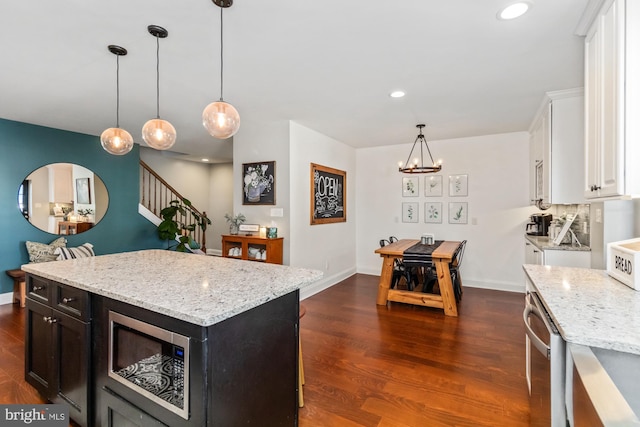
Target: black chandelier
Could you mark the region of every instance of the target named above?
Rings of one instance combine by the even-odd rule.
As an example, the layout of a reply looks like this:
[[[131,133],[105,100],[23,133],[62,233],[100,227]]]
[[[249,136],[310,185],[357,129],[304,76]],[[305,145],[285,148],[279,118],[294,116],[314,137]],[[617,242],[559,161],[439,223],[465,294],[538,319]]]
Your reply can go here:
[[[404,173],[416,174],[433,173],[439,172],[442,168],[442,161],[435,162],[432,156],[425,137],[422,132],[422,129],[427,125],[423,124],[419,124],[415,126],[420,130],[418,136],[417,136],[407,160],[403,166],[402,162],[399,162],[399,172]],[[420,142],[420,158],[414,158],[412,163],[411,160],[417,143]],[[424,155],[423,142],[432,164],[426,165],[424,163]]]

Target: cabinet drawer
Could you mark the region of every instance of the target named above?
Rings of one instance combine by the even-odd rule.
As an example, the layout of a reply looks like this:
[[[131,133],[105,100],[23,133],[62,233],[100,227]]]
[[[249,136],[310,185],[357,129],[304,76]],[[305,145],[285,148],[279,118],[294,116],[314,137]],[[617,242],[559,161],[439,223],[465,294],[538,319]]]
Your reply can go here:
[[[72,316],[85,320],[90,320],[89,295],[86,291],[56,283],[52,293],[53,295],[53,307]]]
[[[31,298],[36,301],[39,301],[46,304],[50,304],[51,298],[51,283],[47,280],[43,278],[34,276],[27,274],[26,277],[26,290],[27,296]]]

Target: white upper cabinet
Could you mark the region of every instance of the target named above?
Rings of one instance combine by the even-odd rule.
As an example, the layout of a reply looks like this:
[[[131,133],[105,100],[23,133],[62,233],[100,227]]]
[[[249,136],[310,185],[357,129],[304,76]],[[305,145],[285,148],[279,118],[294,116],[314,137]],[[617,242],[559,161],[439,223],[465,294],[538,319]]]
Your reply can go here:
[[[536,116],[530,128],[530,157],[531,198],[532,204],[579,204],[585,202],[583,191],[584,173],[583,169],[584,145],[584,97],[582,88],[560,91],[548,92],[545,96]]]
[[[600,199],[630,197],[640,197],[640,168],[638,164],[640,157],[640,0],[605,0],[595,15],[585,37],[585,167],[584,196],[589,199]]]

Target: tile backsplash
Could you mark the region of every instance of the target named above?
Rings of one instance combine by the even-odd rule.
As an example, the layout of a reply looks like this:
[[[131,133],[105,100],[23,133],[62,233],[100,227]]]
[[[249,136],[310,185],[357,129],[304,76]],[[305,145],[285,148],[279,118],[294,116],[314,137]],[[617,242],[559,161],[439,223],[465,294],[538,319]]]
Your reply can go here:
[[[552,205],[548,212],[553,215],[553,219],[562,218],[569,214],[578,214],[571,226],[571,230],[573,231],[581,245],[590,246],[590,231],[589,227],[590,205],[588,204],[575,204],[571,205]],[[571,238],[568,232],[562,242],[563,243],[571,243]]]

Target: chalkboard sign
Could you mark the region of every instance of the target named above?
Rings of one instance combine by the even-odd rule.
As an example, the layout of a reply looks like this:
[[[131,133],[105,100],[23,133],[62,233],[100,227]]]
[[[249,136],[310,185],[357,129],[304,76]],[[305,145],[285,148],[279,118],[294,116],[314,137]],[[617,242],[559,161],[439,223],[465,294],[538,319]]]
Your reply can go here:
[[[311,164],[311,174],[310,178],[311,186],[311,194],[310,206],[311,216],[310,225],[340,222],[346,222],[346,172],[312,163]]]

